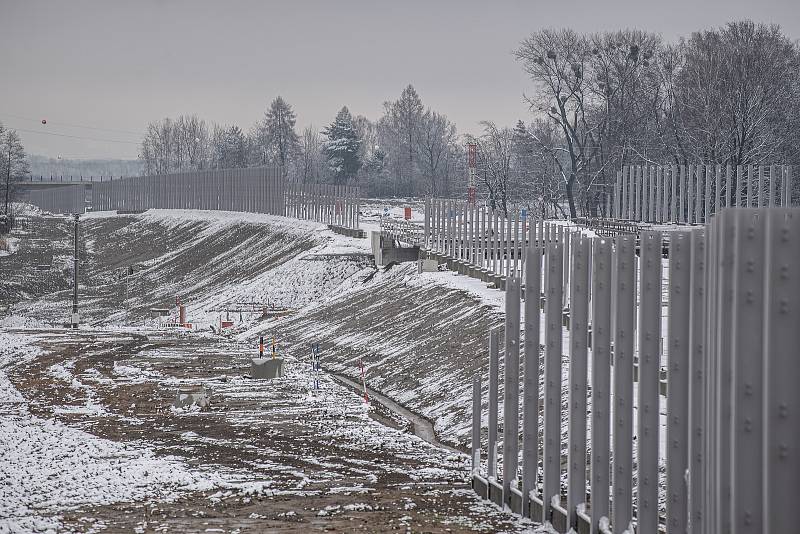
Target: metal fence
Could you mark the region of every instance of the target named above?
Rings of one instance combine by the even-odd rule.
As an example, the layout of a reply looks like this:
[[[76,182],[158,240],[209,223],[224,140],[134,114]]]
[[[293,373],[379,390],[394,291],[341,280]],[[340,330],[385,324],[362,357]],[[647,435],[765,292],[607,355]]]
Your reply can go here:
[[[736,166],[706,165],[693,165],[683,166],[673,165],[669,166],[627,166],[618,172],[611,197],[611,212],[615,218],[644,222],[657,223],[675,222],[685,224],[698,224],[708,222],[711,216],[725,207],[762,207],[791,206],[793,192],[792,165],[740,165]]]
[[[397,220],[386,217],[382,217],[380,221],[380,229],[384,236],[404,244],[412,246],[423,246],[425,242],[425,237],[423,231],[423,227],[406,220]]]
[[[180,209],[219,210],[264,213],[314,221],[351,228],[358,228],[360,221],[359,211],[360,207],[359,188],[318,184],[295,184],[287,182],[273,166],[235,169],[221,169],[119,179],[91,184],[93,211],[113,210],[135,212],[150,209]],[[29,197],[31,202],[49,211],[60,213],[83,213],[84,205],[53,203],[62,187],[33,192]]]
[[[28,175],[22,183],[39,183],[43,184],[56,182],[68,184],[73,183],[100,182],[117,180],[125,177],[120,175],[114,177],[113,175],[105,176],[86,176],[80,175],[76,176],[68,175]]]
[[[172,174],[126,178],[93,185],[93,211],[117,210],[124,211],[139,211],[149,209],[191,209],[237,211],[250,211],[280,215],[284,215],[284,181],[275,168],[268,167],[183,172]]]
[[[343,226],[349,228],[360,228],[360,193],[358,187],[317,184],[309,184],[287,183],[285,196],[286,202],[285,215],[293,218],[319,221],[327,224]]]
[[[488,387],[482,389],[480,376],[475,378],[473,404],[472,486],[479,495],[537,520],[549,522],[560,532],[651,533],[783,533],[796,531],[795,505],[800,484],[800,427],[797,416],[800,399],[800,209],[781,208],[751,209],[725,209],[704,228],[672,233],[668,260],[663,259],[660,232],[643,231],[637,257],[636,237],[590,238],[575,234],[567,245],[562,233],[542,223],[532,225],[524,270],[524,291],[520,275],[507,279],[503,375],[502,470],[498,464],[498,425],[500,334],[492,330],[489,342]],[[564,329],[563,293],[570,292],[569,330]],[[667,398],[659,396],[662,367],[667,373]],[[520,325],[520,299],[524,292],[524,324]],[[483,428],[484,405],[488,407],[488,433]],[[564,286],[563,268],[570,270],[570,286]]]
[[[72,214],[80,214],[84,213],[86,202],[86,197],[87,191],[85,185],[67,185],[38,190],[32,190],[27,193],[26,197],[26,201],[38,207],[44,211],[48,211],[53,213]]]
[[[462,200],[436,199],[428,198],[425,203],[425,215],[423,229],[425,251],[437,253],[474,266],[476,269],[501,276],[509,277],[520,274],[527,244],[528,221],[525,210],[518,210],[505,217],[500,210],[492,210],[487,207],[468,203]]]

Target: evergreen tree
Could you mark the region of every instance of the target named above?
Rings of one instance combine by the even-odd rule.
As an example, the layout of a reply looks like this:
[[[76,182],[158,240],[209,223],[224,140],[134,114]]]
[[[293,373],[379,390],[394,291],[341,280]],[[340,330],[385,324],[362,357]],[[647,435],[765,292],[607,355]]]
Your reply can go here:
[[[278,96],[271,102],[270,107],[265,114],[264,120],[256,126],[254,134],[254,147],[257,151],[255,158],[259,163],[264,164],[272,162],[278,165],[283,176],[287,175],[290,164],[294,158],[300,145],[299,137],[295,130],[296,116],[292,108],[282,97]]]
[[[353,179],[361,166],[359,154],[361,146],[361,141],[353,125],[353,119],[346,105],[338,113],[333,123],[324,129],[323,133],[327,138],[323,147],[323,151],[333,175],[335,185],[342,185]]]
[[[247,166],[247,139],[245,135],[238,126],[231,126],[229,127],[215,128],[212,142],[213,148],[213,166],[217,168],[241,168]]]

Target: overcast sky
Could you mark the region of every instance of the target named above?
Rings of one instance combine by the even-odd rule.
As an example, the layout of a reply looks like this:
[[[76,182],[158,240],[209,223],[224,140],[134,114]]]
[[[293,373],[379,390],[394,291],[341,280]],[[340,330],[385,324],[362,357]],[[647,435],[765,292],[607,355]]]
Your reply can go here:
[[[490,119],[506,126],[530,117],[521,96],[531,86],[511,53],[522,39],[539,28],[568,26],[586,32],[635,26],[659,33],[669,40],[740,18],[779,23],[792,39],[800,38],[800,0],[666,0],[648,3],[640,0],[548,1],[397,0],[279,1],[80,1],[0,0],[0,122],[19,129],[28,153],[75,158],[99,157],[136,158],[141,134],[149,121],[193,112],[210,121],[250,128],[276,95],[281,95],[296,109],[299,129],[309,124],[320,127],[330,122],[343,104],[354,113],[378,119],[384,101],[396,98],[408,83],[414,84],[425,104],[449,116],[461,131],[476,132],[478,120]],[[47,135],[42,132],[97,138],[92,140]]]

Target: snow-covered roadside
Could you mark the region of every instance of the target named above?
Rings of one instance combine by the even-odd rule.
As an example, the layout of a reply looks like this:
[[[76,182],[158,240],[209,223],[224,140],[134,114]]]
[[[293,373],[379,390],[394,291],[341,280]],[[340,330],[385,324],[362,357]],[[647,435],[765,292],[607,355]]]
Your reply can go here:
[[[153,451],[145,447],[130,446],[100,438],[57,422],[29,415],[24,397],[12,386],[4,370],[9,367],[34,358],[41,353],[32,335],[0,332],[0,456],[3,460],[0,464],[0,534],[16,532],[57,532],[59,525],[59,513],[87,505],[140,500],[146,498],[165,500],[174,499],[180,491],[210,489],[220,484],[217,478],[191,471],[177,459],[166,457],[155,457]]]

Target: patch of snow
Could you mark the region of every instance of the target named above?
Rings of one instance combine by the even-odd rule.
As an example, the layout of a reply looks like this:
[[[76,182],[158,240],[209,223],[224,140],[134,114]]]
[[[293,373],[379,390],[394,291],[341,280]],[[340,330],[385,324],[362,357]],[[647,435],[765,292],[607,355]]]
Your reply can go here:
[[[152,498],[166,500],[173,499],[180,490],[204,490],[219,484],[219,480],[187,469],[183,463],[172,457],[157,457],[149,448],[131,446],[100,438],[57,422],[29,415],[24,399],[10,382],[4,370],[8,367],[32,359],[41,352],[32,336],[0,332],[0,405],[15,404],[17,411],[0,419],[0,479],[0,533],[58,530],[57,514],[83,506]],[[65,368],[53,366],[50,371],[62,377],[69,373]],[[85,408],[58,408],[63,413],[74,413]]]
[[[4,237],[0,239],[0,257],[9,256],[13,254],[18,250],[19,244],[19,238],[11,237]]]

